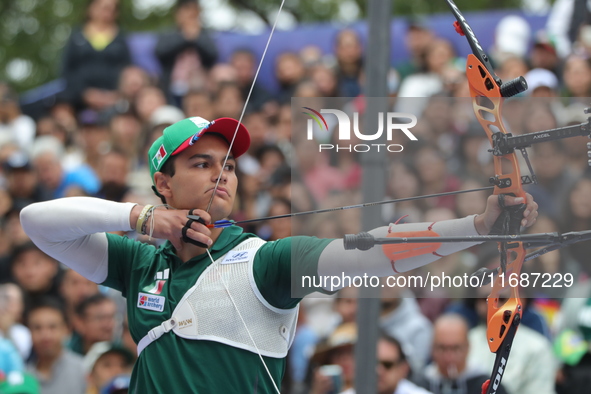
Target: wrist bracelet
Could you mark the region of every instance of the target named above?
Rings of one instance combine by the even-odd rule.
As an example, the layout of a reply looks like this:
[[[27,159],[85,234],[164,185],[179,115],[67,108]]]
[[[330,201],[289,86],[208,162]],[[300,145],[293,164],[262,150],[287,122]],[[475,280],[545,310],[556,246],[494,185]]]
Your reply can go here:
[[[154,212],[155,207],[151,207],[146,214],[144,221],[141,228],[141,234],[146,235],[147,235],[147,225]]]
[[[154,206],[152,205],[146,205],[142,210],[139,215],[136,224],[136,232],[141,233],[142,227],[144,225],[145,219],[146,221],[148,211]]]

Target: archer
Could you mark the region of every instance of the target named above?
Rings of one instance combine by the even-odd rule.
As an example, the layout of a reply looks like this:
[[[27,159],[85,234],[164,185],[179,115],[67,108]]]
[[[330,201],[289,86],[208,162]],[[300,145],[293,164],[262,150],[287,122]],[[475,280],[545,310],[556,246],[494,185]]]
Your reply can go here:
[[[411,256],[393,262],[379,247],[364,251],[345,251],[342,239],[323,239],[301,236],[265,242],[253,234],[243,234],[241,227],[207,228],[208,224],[227,218],[231,213],[237,194],[236,159],[249,148],[250,138],[247,129],[236,120],[224,118],[211,122],[195,117],[180,121],[165,129],[163,136],[154,142],[148,155],[154,189],[165,205],[157,207],[107,201],[95,198],[78,197],[54,200],[30,205],[21,212],[21,220],[24,230],[43,251],[93,281],[119,290],[126,297],[130,330],[140,354],[132,375],[131,391],[144,393],[179,392],[206,393],[231,392],[278,392],[285,365],[285,358],[294,335],[299,298],[291,298],[292,256],[301,256],[302,271],[319,276],[347,274],[356,275],[388,276],[413,269],[470,246],[475,243],[444,243],[431,253]],[[406,224],[376,228],[370,232],[374,237],[386,237],[390,231],[400,232],[431,231],[441,236],[487,235],[501,211],[496,196],[490,196],[484,213],[460,219],[432,223]],[[534,223],[538,214],[536,204],[528,194],[526,199],[506,196],[505,205],[527,204],[521,224],[528,227]],[[168,241],[159,248],[107,232],[133,230]],[[307,292],[329,292],[324,288],[308,288]],[[155,277],[163,278],[164,283],[154,287]]]

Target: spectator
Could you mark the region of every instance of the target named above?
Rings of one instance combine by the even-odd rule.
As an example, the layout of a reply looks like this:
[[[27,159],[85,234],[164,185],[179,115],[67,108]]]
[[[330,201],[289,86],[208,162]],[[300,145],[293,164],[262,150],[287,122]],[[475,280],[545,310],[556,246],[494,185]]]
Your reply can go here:
[[[591,60],[582,56],[572,55],[566,59],[562,78],[564,82],[564,90],[562,96],[579,98],[582,102],[587,103],[584,98],[589,97],[591,93]]]
[[[0,286],[0,337],[4,337],[10,340],[17,348],[23,360],[27,359],[31,352],[32,343],[31,338],[31,334],[28,328],[21,324],[23,321],[24,303],[22,290],[15,283],[7,283]]]
[[[557,52],[556,44],[545,31],[539,31],[536,35],[534,46],[531,48],[529,56],[530,62],[532,69],[539,68],[548,70],[555,75],[559,75],[562,64]],[[529,80],[527,79],[529,86]]]
[[[336,38],[334,51],[337,63],[337,70],[338,90],[340,95],[346,97],[356,97],[361,93],[360,78],[363,67],[363,50],[360,37],[356,31],[350,29],[346,29],[339,32]]]
[[[213,104],[214,110],[214,118],[227,117],[238,119],[242,112],[244,105],[244,101],[243,101],[239,86],[235,83],[231,82],[224,82],[220,84],[214,96]]]
[[[64,393],[83,394],[86,388],[85,376],[82,366],[82,357],[75,354],[62,345],[68,334],[68,324],[65,310],[59,301],[49,298],[44,298],[30,308],[27,317],[27,323],[32,333],[34,356],[27,365],[28,371],[34,375],[39,381],[43,394],[60,394]]]
[[[201,116],[205,119],[215,119],[214,110],[211,96],[208,91],[203,89],[201,90],[191,90],[184,96],[182,105],[183,111],[187,117]]]
[[[254,53],[248,49],[238,49],[232,53],[230,63],[236,71],[238,85],[241,90],[243,99],[245,102],[252,87],[252,92],[248,104],[250,110],[256,111],[261,110],[263,106],[271,97],[269,93],[259,84],[253,84],[257,66],[257,60]],[[205,115],[204,118],[209,119]]]
[[[470,367],[467,363],[467,359],[470,345],[468,339],[469,326],[462,316],[451,314],[447,314],[438,318],[434,325],[433,347],[432,354],[433,362],[425,369],[426,387],[435,394],[468,394],[480,392],[482,385],[488,378],[484,370],[480,371]],[[496,393],[507,393],[502,384]]]
[[[458,178],[454,175],[450,174],[446,166],[444,155],[440,149],[432,145],[425,145],[418,150],[414,156],[414,164],[417,170],[421,184],[421,194],[431,194],[459,190],[460,182]],[[430,207],[444,207],[454,210],[456,206],[455,196],[444,196],[430,199],[425,203]]]
[[[249,112],[245,114],[243,122],[250,132],[251,140],[251,144],[247,152],[250,157],[256,156],[259,150],[273,142],[273,133],[268,119],[262,111],[258,111],[256,112]],[[241,158],[242,162],[245,159]]]
[[[291,218],[288,217],[284,218],[272,220],[268,221],[269,230],[268,228],[269,233],[267,239],[271,241],[280,239],[291,236],[292,233]],[[291,211],[291,204],[289,200],[276,198],[272,200],[269,207],[268,216],[290,215]],[[262,236],[267,234],[261,234]]]
[[[212,96],[215,95],[221,85],[228,82],[238,84],[238,78],[237,73],[234,67],[228,64],[224,63],[217,63],[210,70],[206,86],[206,89]],[[204,117],[200,112],[196,115],[199,116]]]
[[[312,67],[310,71],[310,77],[316,86],[318,90],[321,97],[338,97],[338,82],[337,77],[334,70],[322,64],[319,64]]]
[[[12,274],[12,257],[17,247],[17,250],[21,246],[30,242],[30,238],[26,234],[23,229],[19,219],[20,209],[14,208],[5,213],[3,226],[4,236],[8,243],[9,248],[8,252],[5,256],[9,262],[9,269],[10,273],[9,278]]]
[[[390,164],[386,191],[388,194],[383,198],[386,200],[412,197],[420,194],[420,183],[417,171],[409,160],[404,160],[400,161],[395,161]],[[419,201],[406,201],[394,204],[386,204],[382,206],[382,216],[385,222],[389,223],[394,222],[403,217],[408,216],[407,222],[421,222],[423,213],[423,204]]]
[[[425,366],[429,358],[431,351],[431,345],[433,338],[433,326],[421,312],[416,300],[408,290],[400,290],[399,288],[385,286],[382,292],[381,311],[380,326],[387,334],[397,339],[404,346],[403,350],[407,357],[412,370],[419,371]]]
[[[18,144],[21,149],[27,149],[34,139],[36,126],[34,121],[29,116],[22,114],[17,95],[7,84],[0,82],[0,139],[8,141],[12,141]]]
[[[86,355],[94,343],[113,340],[116,321],[116,303],[108,297],[100,293],[97,293],[83,300],[76,308],[76,316],[74,322],[75,331],[73,333],[69,343],[69,348],[80,355]]]
[[[180,105],[180,100],[189,90],[205,87],[206,76],[207,72],[217,60],[217,50],[214,42],[207,31],[202,26],[200,18],[200,7],[197,0],[178,0],[175,12],[176,30],[162,34],[159,38],[156,46],[155,53],[162,67],[161,85],[171,104]]]
[[[383,333],[379,339],[377,345],[377,366],[376,370],[377,376],[377,394],[434,394],[418,386],[406,379],[410,372],[410,368],[406,357],[398,340]],[[355,394],[355,390],[351,388],[342,392],[341,394]]]
[[[339,392],[350,389],[354,386],[354,381],[355,361],[353,349],[357,339],[357,326],[353,323],[347,323],[336,328],[326,341],[319,343],[313,356],[311,362],[314,367],[310,394],[325,394],[333,392]],[[334,382],[330,376],[324,375],[319,367],[325,365],[335,365],[339,367],[342,372],[341,378],[342,384],[341,388],[334,387]]]
[[[263,193],[259,193],[257,197],[257,205],[265,204],[267,207],[269,199],[274,198],[287,198],[282,196],[273,196],[269,189],[271,187],[273,180],[273,174],[281,167],[286,165],[282,151],[275,145],[264,145],[254,153],[259,166],[259,169],[254,176],[259,179]]]
[[[434,38],[434,35],[426,21],[421,18],[416,18],[409,21],[408,28],[405,37],[405,45],[409,53],[409,60],[397,68],[401,80],[412,74],[422,72],[426,70],[425,57],[424,55],[427,48]]]
[[[64,50],[62,76],[67,81],[66,94],[70,103],[79,109],[87,107],[97,110],[102,110],[114,105],[118,99],[117,86],[121,72],[131,61],[129,49],[127,45],[125,36],[118,23],[119,7],[119,0],[90,0],[86,9],[86,18],[82,26],[73,30]]]
[[[344,180],[342,175],[339,170],[329,165],[327,157],[315,151],[319,148],[316,142],[312,140],[302,140],[295,146],[295,152],[298,169],[301,172],[303,181],[312,195],[315,203],[322,203],[324,199],[328,197],[331,192],[336,191],[340,191],[344,189]]]
[[[410,367],[401,346],[400,342],[394,338],[384,334],[382,334],[377,343],[377,357],[378,361],[377,372],[377,394],[433,394],[406,379],[410,373]]]
[[[140,142],[142,138],[142,126],[140,120],[131,112],[126,112],[124,113],[116,113],[110,120],[110,127],[112,134],[112,144],[114,148],[124,152],[127,157],[134,163],[141,159],[139,157]]]
[[[279,91],[276,96],[278,102],[282,104],[290,101],[294,94],[298,84],[302,81],[305,76],[305,69],[302,61],[297,54],[290,52],[284,52],[278,56],[275,62],[275,72],[277,80],[279,84]]]
[[[494,45],[491,51],[491,56],[496,63],[503,63],[508,57],[516,57],[522,59],[526,57],[529,45],[531,33],[531,28],[529,24],[523,17],[515,15],[509,15],[502,18],[498,23],[495,29],[495,40]]]
[[[166,105],[166,98],[163,92],[160,88],[153,86],[145,86],[137,94],[135,102],[134,110],[143,127],[147,127],[149,126],[153,115],[158,108]]]
[[[109,111],[116,113],[126,113],[131,109],[139,91],[143,88],[150,85],[151,81],[150,77],[146,71],[140,67],[135,65],[129,65],[122,70],[119,78],[117,92],[117,100],[113,107]]]
[[[80,113],[79,118],[80,128],[77,137],[79,138],[78,143],[81,147],[83,152],[83,161],[76,164],[79,166],[87,166],[96,173],[101,155],[110,149],[110,132],[105,117],[93,110],[86,110]]]
[[[70,328],[75,318],[75,310],[76,306],[89,297],[98,293],[98,288],[97,284],[87,279],[72,269],[67,268],[64,271],[63,277],[60,284],[59,293],[61,297],[65,302],[66,311]]]
[[[25,294],[25,309],[33,305],[36,299],[43,296],[48,296],[59,297],[58,290],[59,276],[60,270],[58,262],[38,249],[33,243],[29,241],[15,248],[12,257],[12,275],[16,282],[23,290]]]
[[[431,41],[424,51],[426,69],[420,73],[413,74],[404,79],[400,86],[398,93],[398,97],[429,97],[442,91],[444,86],[442,77],[446,68],[452,66],[456,55],[454,49],[449,41],[441,38],[438,38]]]
[[[51,194],[38,183],[36,175],[32,167],[27,154],[21,151],[17,151],[10,155],[3,165],[3,169],[5,174],[7,190],[13,201],[13,208],[19,210],[28,205],[35,202],[44,201],[51,198]]]
[[[93,345],[89,352],[84,359],[84,368],[89,378],[89,388],[86,394],[93,394],[104,393],[110,387],[108,387],[117,376],[130,373],[134,363],[135,359],[133,355],[128,349],[114,345],[108,342],[100,342]]]
[[[126,197],[130,189],[127,184],[130,168],[130,162],[129,157],[125,155],[122,151],[112,150],[102,155],[99,164],[98,174],[101,181],[101,187],[97,194],[98,197],[113,201],[126,201]]]
[[[547,20],[547,27],[548,33],[556,42],[558,51],[561,58],[566,58],[573,49],[573,45],[576,41],[579,35],[581,27],[589,20],[590,6],[585,0],[559,0],[554,3]]]
[[[70,136],[63,126],[59,123],[58,123],[56,119],[51,116],[46,116],[41,118],[37,121],[36,138],[47,136],[52,136],[59,140],[62,145],[65,146],[69,144]]]
[[[556,97],[558,94],[559,82],[555,74],[543,68],[536,68],[529,71],[525,76],[525,78],[528,84],[528,94],[532,97]]]
[[[339,290],[338,294],[334,301],[333,310],[338,314],[339,320],[338,324],[340,325],[348,323],[355,323],[356,320],[359,292],[358,288],[350,286]]]
[[[69,171],[63,169],[60,159],[64,154],[64,150],[62,144],[55,137],[49,136],[44,137],[39,137],[35,142],[32,149],[32,156],[33,166],[37,173],[39,184],[43,186],[45,190],[52,193],[51,198],[60,198],[65,196],[69,188],[73,186],[80,187],[87,195],[91,195],[97,192],[100,186],[100,181],[89,167],[83,165]]]

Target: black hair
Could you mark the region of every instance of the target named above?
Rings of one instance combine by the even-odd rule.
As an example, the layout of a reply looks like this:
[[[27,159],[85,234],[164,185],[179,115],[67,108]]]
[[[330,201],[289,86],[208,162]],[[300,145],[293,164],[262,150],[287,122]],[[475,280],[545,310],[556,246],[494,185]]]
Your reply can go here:
[[[386,332],[382,330],[381,329],[380,335],[380,339],[385,341],[389,343],[397,348],[399,353],[399,358],[400,362],[407,362],[407,357],[404,351],[403,351],[401,343],[395,338]]]
[[[285,156],[284,154],[278,146],[274,144],[273,144],[268,145],[266,144],[261,146],[254,152],[254,156],[257,160],[257,161],[261,162],[261,159],[268,153],[272,152],[276,153],[281,156],[282,160],[285,161]]]
[[[65,325],[69,325],[69,321],[64,303],[58,298],[50,296],[43,296],[35,299],[35,302],[30,305],[27,310],[25,320],[28,327],[31,314],[37,310],[42,309],[51,309],[57,311],[61,316]]]
[[[23,254],[29,251],[37,251],[42,254],[46,256],[49,260],[56,261],[54,259],[47,255],[36,246],[33,242],[29,241],[19,245],[14,249],[10,259],[11,265],[14,265],[14,262]]]
[[[97,293],[90,296],[81,301],[75,308],[75,314],[80,317],[84,317],[86,312],[89,307],[100,304],[104,302],[114,302],[109,297],[101,293]]]
[[[176,157],[178,156],[170,156],[164,163],[161,168],[159,172],[160,172],[171,177],[175,176],[175,165]],[[162,204],[167,204],[166,199],[166,198],[159,193],[158,192],[155,186],[151,186],[156,194],[161,200]]]
[[[200,6],[200,4],[198,0],[177,0],[176,7],[177,10],[186,6],[190,6],[193,5],[199,8]]]

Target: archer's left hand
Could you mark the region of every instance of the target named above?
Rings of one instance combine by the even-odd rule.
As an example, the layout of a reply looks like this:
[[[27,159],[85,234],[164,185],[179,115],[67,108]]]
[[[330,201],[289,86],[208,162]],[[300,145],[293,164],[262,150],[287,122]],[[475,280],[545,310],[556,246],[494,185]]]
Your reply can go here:
[[[485,212],[479,215],[475,219],[475,225],[477,230],[480,235],[485,235],[489,234],[490,230],[502,211],[502,209],[499,205],[498,200],[498,195],[492,195],[488,197]],[[538,216],[538,205],[530,194],[526,192],[526,206],[521,223],[522,227],[529,227],[535,223]],[[523,198],[506,195],[505,198],[505,206],[511,206],[524,203]]]

